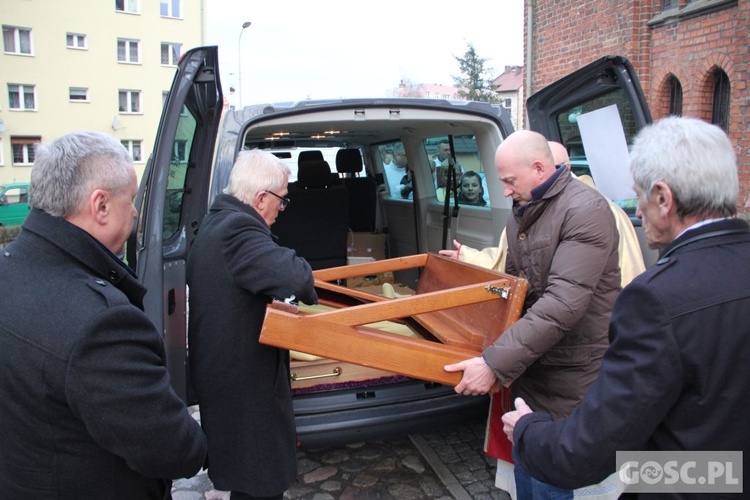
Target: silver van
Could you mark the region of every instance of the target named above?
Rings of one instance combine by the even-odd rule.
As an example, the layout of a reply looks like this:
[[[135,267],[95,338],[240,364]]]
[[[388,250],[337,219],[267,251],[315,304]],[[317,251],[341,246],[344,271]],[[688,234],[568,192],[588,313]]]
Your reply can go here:
[[[493,170],[494,150],[513,129],[506,109],[489,103],[429,99],[381,98],[271,103],[235,109],[225,105],[220,80],[217,47],[201,47],[188,51],[181,59],[164,108],[153,152],[148,161],[138,196],[139,220],[127,247],[127,259],[147,288],[145,310],[164,335],[173,386],[189,405],[195,403],[188,376],[186,257],[208,207],[225,185],[236,155],[244,149],[319,151],[330,170],[331,184],[349,185],[351,177],[359,180],[360,187],[349,191],[348,226],[334,238],[345,238],[344,252],[351,249],[351,240],[365,234],[384,244],[381,256],[398,257],[450,248],[453,238],[478,249],[496,245],[512,206]],[[422,431],[462,421],[487,418],[488,398],[456,395],[451,387],[387,373],[374,373],[346,363],[330,362],[330,369],[308,378],[300,375],[310,364],[324,366],[327,361],[293,361],[293,393],[299,445],[313,446],[371,439]],[[567,118],[574,109],[578,112],[616,104],[628,140],[651,119],[631,63],[620,57],[604,57],[529,98],[527,105],[531,127],[564,144],[580,141],[580,133]],[[481,202],[463,205],[445,186],[446,172],[438,156],[439,145],[448,141],[455,158],[456,173],[474,171],[481,180]],[[394,281],[415,289],[419,273],[412,271],[395,275]],[[185,148],[185,161],[174,160],[176,143]],[[406,167],[395,165],[395,154],[405,153]],[[348,259],[338,243],[335,259]],[[302,243],[297,252],[309,259],[309,251]]]

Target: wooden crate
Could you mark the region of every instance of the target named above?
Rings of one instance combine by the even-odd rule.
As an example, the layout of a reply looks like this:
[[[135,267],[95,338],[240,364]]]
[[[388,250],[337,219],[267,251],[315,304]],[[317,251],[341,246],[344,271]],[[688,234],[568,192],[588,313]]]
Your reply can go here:
[[[321,356],[430,381],[453,385],[460,381],[462,374],[444,372],[443,366],[476,356],[520,317],[527,288],[525,280],[464,263],[435,254],[421,254],[412,256],[314,271],[315,285],[320,295],[333,294],[326,302],[340,307],[332,311],[306,315],[292,310],[285,304],[274,303],[268,307],[260,338],[261,343]],[[402,270],[420,267],[421,273],[417,293],[409,297],[389,299],[336,284],[357,276]],[[380,321],[415,321],[439,341],[406,337],[365,326]],[[352,300],[359,300],[358,304],[352,306]],[[339,302],[334,297],[345,299]]]

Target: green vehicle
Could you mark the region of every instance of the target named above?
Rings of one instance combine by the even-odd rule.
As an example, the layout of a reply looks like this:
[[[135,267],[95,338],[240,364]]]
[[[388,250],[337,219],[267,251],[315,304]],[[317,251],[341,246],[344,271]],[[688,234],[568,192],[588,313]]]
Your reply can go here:
[[[30,211],[28,190],[29,188],[29,183],[8,183],[10,184],[0,185],[0,226],[14,226],[22,224]]]

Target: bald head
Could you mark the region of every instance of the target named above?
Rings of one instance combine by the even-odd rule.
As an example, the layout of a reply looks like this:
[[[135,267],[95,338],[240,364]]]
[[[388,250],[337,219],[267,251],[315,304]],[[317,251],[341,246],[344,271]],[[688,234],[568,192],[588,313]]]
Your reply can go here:
[[[554,141],[547,141],[552,154],[555,165],[564,164],[569,170],[571,166],[569,155],[567,150],[564,145],[558,142]]]
[[[547,167],[551,167],[554,172],[554,162],[548,142],[544,136],[536,132],[525,130],[519,130],[508,136],[497,149],[495,161],[497,165],[498,159],[505,160],[522,161],[530,166],[535,161],[540,161]]]
[[[555,164],[549,144],[545,137],[538,133],[526,130],[520,130],[508,136],[497,149],[495,157],[495,165],[498,177],[503,182],[505,196],[512,197],[517,204],[524,205],[532,199],[531,190],[538,186],[548,179],[555,172]]]

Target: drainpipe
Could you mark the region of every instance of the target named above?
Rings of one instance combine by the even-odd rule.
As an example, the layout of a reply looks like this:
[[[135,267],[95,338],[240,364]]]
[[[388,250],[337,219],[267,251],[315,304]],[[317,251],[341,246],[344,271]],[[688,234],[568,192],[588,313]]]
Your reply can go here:
[[[525,101],[531,93],[533,60],[532,62],[533,52],[532,46],[533,42],[533,38],[532,34],[533,30],[534,6],[534,0],[527,0],[526,5],[526,20],[527,24],[526,28],[526,62],[525,66],[526,74],[526,86],[524,98],[524,103]],[[524,116],[524,128],[528,128],[528,117]],[[524,104],[524,114],[526,109]]]

